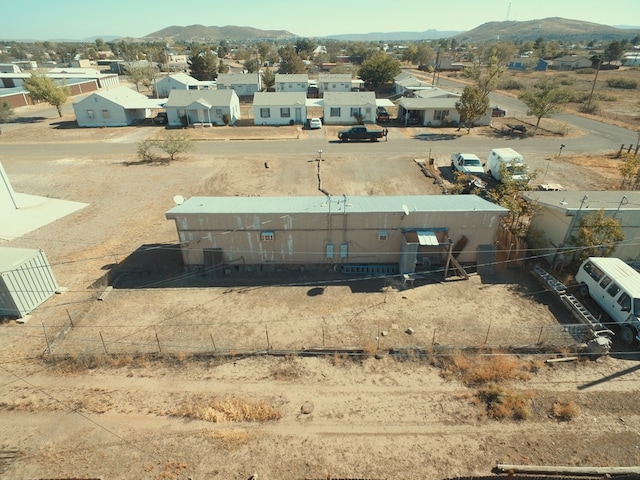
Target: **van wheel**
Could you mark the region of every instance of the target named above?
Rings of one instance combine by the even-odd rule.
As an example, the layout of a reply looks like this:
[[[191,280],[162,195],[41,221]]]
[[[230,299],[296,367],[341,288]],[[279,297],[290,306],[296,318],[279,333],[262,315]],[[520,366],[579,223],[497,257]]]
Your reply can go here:
[[[589,290],[587,285],[583,283],[581,283],[579,287],[579,291],[580,295],[584,297],[588,297],[589,295]]]
[[[626,325],[621,328],[620,334],[623,341],[626,345],[635,345],[637,342],[636,338],[638,334],[638,331],[636,327],[630,325]]]

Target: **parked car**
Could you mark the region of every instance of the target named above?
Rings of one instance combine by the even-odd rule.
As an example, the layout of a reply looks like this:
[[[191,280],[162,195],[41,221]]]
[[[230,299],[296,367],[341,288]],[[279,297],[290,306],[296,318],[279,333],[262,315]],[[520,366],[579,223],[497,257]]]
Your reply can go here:
[[[320,118],[311,118],[309,121],[309,128],[312,129],[318,129],[322,128],[322,122]]]
[[[165,112],[159,112],[153,119],[153,123],[156,124],[163,125],[167,123],[167,113]]]
[[[376,116],[377,122],[386,122],[390,120],[390,117],[387,111],[384,107],[377,107]]]
[[[505,117],[507,113],[507,111],[503,109],[498,106],[494,106],[492,110],[492,117]]]

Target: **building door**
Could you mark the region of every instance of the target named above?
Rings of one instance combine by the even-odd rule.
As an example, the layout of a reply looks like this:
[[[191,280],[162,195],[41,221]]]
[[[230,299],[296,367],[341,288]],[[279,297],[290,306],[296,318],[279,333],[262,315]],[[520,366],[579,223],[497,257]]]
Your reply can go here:
[[[222,269],[222,248],[203,248],[204,266],[205,272],[208,276],[215,277],[219,275]]]
[[[302,121],[302,112],[301,108],[297,107],[299,108],[295,108],[295,119],[296,123],[301,123]]]

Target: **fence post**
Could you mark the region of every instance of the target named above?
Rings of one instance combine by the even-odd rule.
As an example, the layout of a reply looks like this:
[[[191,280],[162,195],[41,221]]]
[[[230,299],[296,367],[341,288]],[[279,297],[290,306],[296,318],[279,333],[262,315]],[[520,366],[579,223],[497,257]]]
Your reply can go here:
[[[267,351],[271,350],[270,349],[270,345],[268,329],[267,325],[265,323],[265,329],[267,344]]]
[[[72,318],[68,309],[66,309],[66,312],[68,316],[70,323],[71,327],[74,327],[73,320],[72,322]]]
[[[216,351],[216,347],[214,339],[211,333],[210,336],[214,350],[214,352]]]
[[[484,344],[486,345],[488,341],[489,333],[491,328],[492,322],[492,318],[490,318],[489,326],[488,326],[485,338]]]
[[[435,345],[436,332],[436,328],[434,328],[432,339],[432,346]]]
[[[322,327],[322,346],[325,347],[325,328],[323,324]]]
[[[105,354],[109,354],[108,353],[105,342],[101,333],[102,332],[99,332],[99,336],[100,336],[105,353]]]
[[[154,326],[154,330],[157,343],[158,348],[158,352],[161,353],[162,353],[161,344],[160,346],[159,338],[157,332],[155,324]]]
[[[44,330],[44,335],[47,346],[47,353],[50,354],[51,354],[51,349],[50,344],[48,339],[46,330],[44,322],[42,322],[43,332]]]

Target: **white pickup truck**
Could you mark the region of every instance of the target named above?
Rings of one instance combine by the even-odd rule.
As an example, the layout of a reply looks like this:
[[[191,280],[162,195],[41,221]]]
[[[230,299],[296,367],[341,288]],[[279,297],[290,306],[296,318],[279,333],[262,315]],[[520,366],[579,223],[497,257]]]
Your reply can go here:
[[[463,153],[455,153],[451,155],[451,166],[453,170],[466,174],[480,177],[484,175],[484,167],[481,161],[475,154]]]

